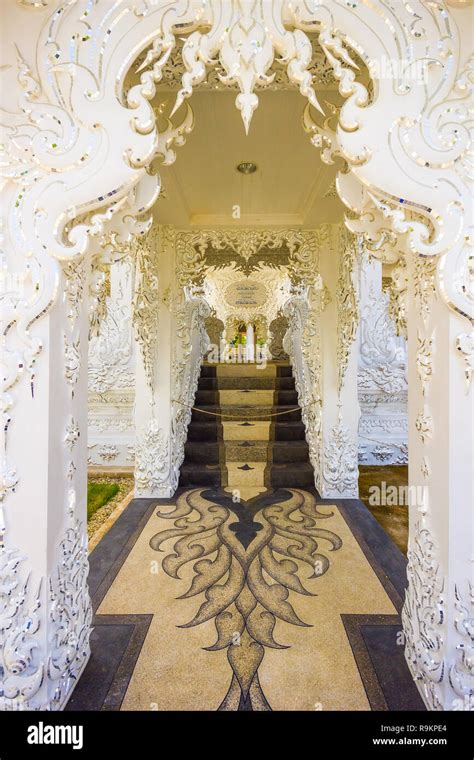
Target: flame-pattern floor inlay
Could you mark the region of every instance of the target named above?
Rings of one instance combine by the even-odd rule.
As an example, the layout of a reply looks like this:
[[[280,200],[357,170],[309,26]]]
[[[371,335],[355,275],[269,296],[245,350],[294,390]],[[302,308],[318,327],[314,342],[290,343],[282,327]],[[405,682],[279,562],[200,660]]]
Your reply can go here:
[[[329,569],[329,561],[319,548],[320,542],[330,551],[339,549],[343,543],[337,534],[320,526],[333,513],[319,511],[312,496],[293,489],[288,493],[265,500],[257,498],[245,503],[233,501],[231,497],[206,495],[197,490],[181,495],[175,509],[171,514],[156,513],[172,522],[174,527],[157,533],[149,542],[152,548],[160,552],[169,539],[174,539],[173,550],[165,555],[162,564],[163,569],[171,578],[179,578],[179,569],[188,563],[192,565],[194,576],[184,598],[205,596],[195,615],[184,627],[197,626],[209,620],[214,620],[217,639],[207,650],[226,650],[232,674],[229,690],[221,705],[221,709],[232,708],[250,702],[253,709],[264,709],[269,706],[259,684],[258,670],[267,648],[282,649],[287,645],[274,639],[274,630],[277,619],[290,625],[303,626],[307,625],[297,614],[289,599],[291,592],[304,595],[314,595],[301,581],[297,559],[309,568],[309,579],[321,576]]]
[[[235,502],[225,489],[197,489],[186,491],[171,503],[157,505],[99,607],[99,615],[154,615],[122,703],[122,710],[200,710],[371,709],[344,624],[344,615],[393,615],[397,610],[337,506],[318,504],[314,493],[300,489],[270,489],[246,501]]]

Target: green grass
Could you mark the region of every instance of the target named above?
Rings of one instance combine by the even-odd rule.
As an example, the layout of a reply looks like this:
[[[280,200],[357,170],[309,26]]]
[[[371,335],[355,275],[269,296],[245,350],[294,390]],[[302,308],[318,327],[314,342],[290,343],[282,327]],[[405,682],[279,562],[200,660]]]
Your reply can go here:
[[[88,521],[93,516],[95,512],[109,502],[119,491],[119,485],[114,483],[88,482],[87,505],[87,511]]]

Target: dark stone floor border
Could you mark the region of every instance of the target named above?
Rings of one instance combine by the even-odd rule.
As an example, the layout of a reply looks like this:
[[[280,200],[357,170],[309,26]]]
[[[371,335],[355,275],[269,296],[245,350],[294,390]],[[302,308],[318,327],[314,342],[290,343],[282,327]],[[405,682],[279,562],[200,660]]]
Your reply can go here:
[[[97,610],[107,593],[156,507],[174,504],[180,493],[189,489],[180,487],[173,497],[166,499],[133,499],[90,555],[89,586],[95,613],[91,643],[91,657],[65,710],[119,710],[123,700],[153,617],[149,614],[133,615],[98,615]],[[424,706],[405,663],[402,646],[396,644],[395,638],[401,631],[400,615],[345,615],[341,616],[372,710],[424,710]],[[406,583],[406,559],[362,502],[357,499],[321,499],[313,489],[302,489],[316,493],[318,505],[336,505],[398,612],[401,611]]]
[[[360,499],[349,500],[323,499],[317,497],[318,505],[336,505],[342,515],[368,561],[398,613],[397,615],[368,615],[346,614],[341,615],[348,639],[372,710],[404,711],[409,710],[422,711],[426,709],[405,661],[403,644],[399,641],[403,633],[400,615],[403,605],[407,582],[405,557]]]
[[[152,514],[155,505],[174,503],[169,499],[133,499],[91,553],[89,559],[90,568],[88,579],[94,612],[98,609],[118,573]]]
[[[91,638],[91,657],[66,707],[66,711],[119,711],[120,709],[153,617],[152,613],[138,615],[96,615],[93,622],[93,630]]]
[[[377,576],[397,611],[400,613],[403,606],[407,582],[406,569],[406,559],[396,545],[367,508],[363,502],[358,499],[348,500],[318,499],[318,503],[336,505],[357,541],[366,558]]]
[[[403,636],[399,615],[369,615],[343,614],[341,616],[372,711],[422,711],[426,709],[409,671],[404,657]]]
[[[174,499],[133,499],[114,524],[90,554],[89,586],[94,614],[91,642],[91,657],[66,707],[66,711],[119,711],[121,706],[153,617],[153,614],[125,615],[106,615],[96,614],[100,605],[156,507],[160,505],[174,504]]]

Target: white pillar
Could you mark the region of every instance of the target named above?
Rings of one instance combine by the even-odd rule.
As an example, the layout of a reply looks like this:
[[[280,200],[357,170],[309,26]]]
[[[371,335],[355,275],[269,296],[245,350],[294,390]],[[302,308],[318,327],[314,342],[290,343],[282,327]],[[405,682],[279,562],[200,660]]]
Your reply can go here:
[[[136,290],[134,313],[135,329],[139,345],[137,357],[135,415],[136,427],[135,471],[135,489],[137,496],[152,498],[166,498],[173,495],[178,485],[180,468],[184,457],[184,448],[202,360],[210,345],[205,328],[205,319],[211,314],[201,292],[191,284],[197,273],[189,269],[189,262],[176,242],[177,232],[171,227],[153,227],[147,238],[138,243]]]
[[[246,358],[248,362],[255,362],[255,338],[253,324],[248,322],[246,332]]]
[[[408,586],[403,618],[406,641],[406,658],[428,708],[435,710],[474,710],[474,601],[472,596],[474,579],[474,524],[473,515],[474,493],[472,466],[474,460],[473,439],[474,406],[472,385],[469,381],[472,356],[469,352],[468,322],[446,306],[436,287],[436,259],[409,256],[408,331],[409,374],[409,478],[411,495],[408,578]]]
[[[350,249],[348,233],[337,226],[333,226],[330,246],[320,254],[320,274],[331,298],[322,312],[320,325],[321,343],[321,367],[322,425],[323,447],[320,484],[321,494],[324,498],[354,498],[358,496],[357,432],[360,413],[357,392],[357,363],[358,355],[357,334],[358,312],[356,283],[357,279],[357,261],[354,248]]]
[[[174,240],[170,228],[154,227],[144,240],[137,241],[138,254],[137,261],[134,321],[138,347],[136,353],[135,427],[136,431],[135,460],[135,492],[137,496],[155,498],[169,497],[173,494],[177,484],[173,480],[171,469],[172,341],[178,336],[173,336],[174,327],[171,307],[175,257]]]
[[[89,657],[89,638],[91,630],[91,609],[87,583],[87,465],[86,461],[88,304],[83,294],[87,291],[87,264],[80,261],[58,269],[57,298],[47,314],[30,326],[30,338],[41,341],[42,347],[30,372],[25,371],[14,388],[14,417],[8,431],[7,452],[9,465],[17,470],[18,484],[2,503],[3,514],[0,549],[0,576],[3,614],[0,635],[1,688],[0,710],[62,709]]]
[[[105,300],[106,309],[98,328],[98,332],[89,342],[88,382],[89,386],[89,419],[88,442],[89,464],[106,468],[130,467],[133,463],[134,437],[133,407],[135,394],[135,352],[136,344],[133,338],[132,309],[134,270],[133,256],[129,256],[113,263],[109,269],[110,293]]]

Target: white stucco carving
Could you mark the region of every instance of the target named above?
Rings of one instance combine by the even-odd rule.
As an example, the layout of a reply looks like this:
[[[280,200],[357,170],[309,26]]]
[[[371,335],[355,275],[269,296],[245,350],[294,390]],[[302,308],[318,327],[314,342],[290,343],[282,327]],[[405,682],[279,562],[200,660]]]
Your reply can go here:
[[[454,696],[467,695],[469,679],[458,676],[461,645],[466,645],[465,614],[457,608],[471,568],[472,539],[459,523],[470,518],[464,503],[473,441],[467,430],[472,356],[468,319],[472,319],[472,252],[470,163],[472,126],[469,117],[473,59],[469,24],[459,0],[446,3],[366,1],[343,3],[333,0],[318,5],[298,0],[248,5],[237,0],[166,4],[129,0],[90,4],[86,18],[83,3],[10,2],[5,15],[8,26],[2,109],[4,154],[2,199],[5,212],[4,241],[7,266],[23,285],[2,295],[3,354],[6,380],[2,390],[3,427],[1,492],[5,505],[5,540],[8,551],[19,549],[32,573],[23,609],[33,609],[46,554],[50,568],[57,565],[70,511],[76,512],[80,533],[84,532],[85,419],[86,376],[83,358],[87,330],[79,301],[76,322],[59,296],[67,292],[65,263],[91,265],[99,249],[123,251],[150,226],[147,214],[161,188],[158,175],[147,174],[147,167],[159,155],[166,160],[169,147],[158,134],[151,100],[176,43],[175,36],[186,37],[182,55],[184,67],[178,104],[219,64],[228,83],[238,86],[237,104],[247,130],[258,102],[256,86],[268,84],[276,54],[285,62],[288,78],[309,102],[304,123],[325,161],[340,155],[346,164],[335,185],[350,214],[347,225],[382,257],[403,245],[417,307],[408,317],[410,385],[415,390],[409,404],[410,478],[424,477],[430,490],[430,529],[447,595],[442,642],[435,630],[436,655],[453,677],[437,682],[436,696],[423,692],[429,706],[451,709]],[[311,74],[313,51],[307,30],[314,32],[344,99],[335,130],[318,124],[318,104]],[[204,316],[205,307],[179,301],[175,306],[181,334],[173,366],[180,394],[187,365],[192,390],[203,338],[200,323],[192,331],[193,315]],[[416,594],[416,579],[410,574],[406,626],[415,678],[425,682],[424,653],[416,650],[422,604]],[[61,659],[59,679],[46,676],[34,697],[41,706],[54,707],[53,682],[68,678],[68,663]],[[55,452],[50,441],[65,441],[66,459],[52,496],[49,463]],[[399,66],[392,78],[376,70],[384,59],[400,64],[400,51],[410,51],[410,66]],[[43,605],[36,610],[40,633],[48,627],[54,603],[43,591]],[[172,467],[179,469],[184,424],[176,415]],[[433,335],[433,371],[428,377],[425,359],[416,362],[416,340],[421,339],[423,356]],[[50,638],[38,636],[37,663],[48,662],[53,653]],[[138,82],[125,91],[126,74],[143,53]],[[355,56],[366,66],[373,80],[371,91],[358,79]],[[421,586],[433,587],[431,571],[422,560],[418,570]],[[21,637],[24,621],[21,615],[13,619],[9,634]],[[195,259],[181,266],[180,286],[189,284],[185,269],[194,270]],[[441,355],[449,370],[449,384],[439,367]],[[22,422],[29,416],[30,440]],[[433,487],[433,472],[443,488]],[[412,552],[418,534],[411,531]]]
[[[382,264],[376,260],[370,260],[365,252],[360,275],[360,326],[358,380],[358,394],[361,411],[359,426],[359,463],[364,464],[404,464],[408,462],[408,439],[407,402],[408,386],[406,364],[406,341],[396,334],[396,326],[390,314],[390,295],[382,289]]]

